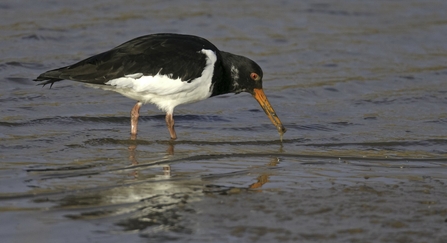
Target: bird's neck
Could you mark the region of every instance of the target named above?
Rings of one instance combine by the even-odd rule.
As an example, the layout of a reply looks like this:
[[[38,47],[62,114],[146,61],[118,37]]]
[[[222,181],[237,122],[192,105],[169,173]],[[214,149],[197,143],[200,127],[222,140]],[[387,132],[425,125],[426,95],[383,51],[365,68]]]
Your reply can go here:
[[[212,96],[214,96],[229,93],[237,93],[237,86],[238,86],[237,82],[239,78],[238,73],[238,69],[237,69],[234,61],[237,56],[233,54],[227,52],[221,51],[220,53],[222,58],[221,59],[221,67],[218,71],[222,73],[221,79],[215,81]]]

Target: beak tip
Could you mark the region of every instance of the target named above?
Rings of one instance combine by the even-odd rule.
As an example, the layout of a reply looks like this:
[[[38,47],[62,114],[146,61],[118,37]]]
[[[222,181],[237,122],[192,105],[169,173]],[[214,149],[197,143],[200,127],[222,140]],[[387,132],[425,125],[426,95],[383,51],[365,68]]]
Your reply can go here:
[[[281,135],[285,133],[287,130],[284,126],[280,125],[282,126],[279,126],[277,127],[278,131]]]

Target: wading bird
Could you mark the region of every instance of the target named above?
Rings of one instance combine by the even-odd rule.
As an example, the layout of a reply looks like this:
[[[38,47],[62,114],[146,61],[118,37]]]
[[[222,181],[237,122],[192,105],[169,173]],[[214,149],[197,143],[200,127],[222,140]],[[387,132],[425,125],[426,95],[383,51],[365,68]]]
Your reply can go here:
[[[71,80],[89,84],[108,90],[112,90],[137,101],[131,112],[131,135],[136,137],[139,111],[142,104],[149,103],[155,104],[158,108],[166,113],[166,123],[172,140],[177,138],[174,126],[173,112],[176,106],[195,102],[226,93],[234,93],[247,92],[253,95],[277,129],[281,136],[286,130],[279,119],[264,93],[262,86],[263,72],[259,65],[253,61],[245,57],[221,51],[208,41],[200,37],[187,35],[163,33],[143,36],[133,39],[105,52],[93,56],[72,65],[48,71],[37,77],[34,81],[40,81],[43,86],[50,84],[50,89],[55,82],[66,80]]]

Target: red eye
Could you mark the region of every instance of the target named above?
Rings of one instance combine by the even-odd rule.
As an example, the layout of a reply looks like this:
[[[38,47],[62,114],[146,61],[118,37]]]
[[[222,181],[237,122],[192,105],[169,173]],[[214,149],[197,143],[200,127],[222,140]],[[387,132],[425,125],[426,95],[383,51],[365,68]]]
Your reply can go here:
[[[260,80],[260,76],[256,73],[251,73],[250,75],[251,79],[256,80],[254,81],[259,81]]]

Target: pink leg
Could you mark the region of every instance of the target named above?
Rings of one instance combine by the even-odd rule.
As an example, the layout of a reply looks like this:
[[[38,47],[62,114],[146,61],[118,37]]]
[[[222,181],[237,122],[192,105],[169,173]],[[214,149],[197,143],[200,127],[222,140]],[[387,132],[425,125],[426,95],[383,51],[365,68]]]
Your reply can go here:
[[[174,129],[174,122],[173,115],[168,113],[166,115],[166,122],[171,138],[171,139],[175,140],[177,138],[176,133]]]
[[[139,116],[139,111],[141,107],[142,103],[141,102],[137,102],[133,108],[132,107],[131,114],[131,137],[136,137],[137,133],[138,120]]]

